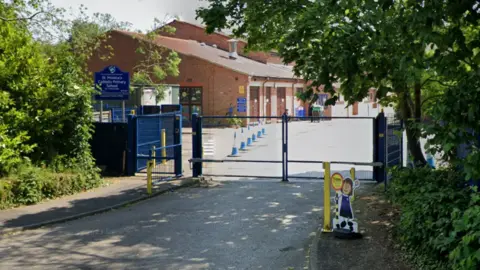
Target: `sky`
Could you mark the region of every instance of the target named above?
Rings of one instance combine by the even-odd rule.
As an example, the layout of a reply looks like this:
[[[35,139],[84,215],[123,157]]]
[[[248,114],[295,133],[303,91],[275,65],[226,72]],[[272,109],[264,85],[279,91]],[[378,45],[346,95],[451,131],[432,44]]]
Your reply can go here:
[[[88,14],[98,13],[109,13],[119,21],[126,21],[132,23],[134,30],[151,30],[154,23],[154,18],[158,18],[162,21],[175,16],[179,16],[181,20],[189,22],[201,24],[203,22],[195,20],[195,10],[199,7],[208,5],[205,0],[50,0],[55,6],[69,10],[73,9],[75,12],[82,3],[88,10]]]

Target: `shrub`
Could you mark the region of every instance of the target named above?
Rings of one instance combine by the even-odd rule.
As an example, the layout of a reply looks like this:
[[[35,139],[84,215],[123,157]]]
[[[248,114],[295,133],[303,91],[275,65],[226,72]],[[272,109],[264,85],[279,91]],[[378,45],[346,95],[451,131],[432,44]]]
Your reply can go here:
[[[234,117],[230,118],[228,118],[228,124],[231,126],[241,126],[243,125],[243,121],[240,119],[235,117],[237,116],[235,114]]]
[[[46,199],[51,199],[76,193],[100,186],[102,182],[95,172],[84,171],[77,169],[66,169],[63,171],[57,171],[50,168],[41,168],[29,164],[16,168],[8,177],[0,179],[0,209],[4,209],[9,207],[21,205],[29,205],[38,203]]]
[[[480,196],[477,192],[471,195],[471,201],[468,209],[464,212],[456,209],[452,216],[453,218],[454,230],[451,234],[449,241],[456,243],[458,238],[460,241],[456,247],[450,254],[449,258],[453,263],[454,269],[470,269],[474,270],[480,268]]]
[[[399,223],[396,228],[396,232],[402,243],[420,258],[426,258],[436,262],[429,267],[436,268],[477,269],[480,265],[480,244],[478,240],[480,235],[479,229],[480,223],[480,209],[478,195],[465,185],[464,176],[459,173],[448,169],[442,170],[433,170],[429,168],[418,168],[416,169],[398,169],[393,172],[393,182],[388,193],[393,203],[401,208],[402,213]],[[429,260],[421,260],[422,269],[427,269]]]

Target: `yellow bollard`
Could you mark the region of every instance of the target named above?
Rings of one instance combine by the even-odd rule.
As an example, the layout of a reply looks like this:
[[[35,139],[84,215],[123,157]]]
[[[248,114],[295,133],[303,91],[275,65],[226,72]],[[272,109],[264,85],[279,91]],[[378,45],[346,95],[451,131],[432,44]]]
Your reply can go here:
[[[152,146],[152,155],[153,163],[153,167],[156,167],[156,147],[154,146]]]
[[[323,163],[324,173],[324,223],[323,227],[322,232],[332,232],[331,225],[331,220],[330,213],[331,215],[330,199],[331,177],[330,166],[330,162],[325,162]]]
[[[350,170],[350,175],[353,183],[355,184],[355,178],[356,176],[355,169],[353,166]],[[355,199],[355,194],[353,191],[353,196],[351,197],[351,201],[354,201]],[[353,186],[352,188],[354,188]]]
[[[161,131],[161,138],[162,156],[162,164],[166,164],[167,162],[166,158],[167,154],[166,145],[166,131],[167,130],[163,129]]]
[[[136,113],[136,111],[135,110],[131,110],[131,115],[135,115]]]
[[[153,162],[155,161],[149,160],[147,163],[147,194],[150,195],[152,194],[152,178]]]

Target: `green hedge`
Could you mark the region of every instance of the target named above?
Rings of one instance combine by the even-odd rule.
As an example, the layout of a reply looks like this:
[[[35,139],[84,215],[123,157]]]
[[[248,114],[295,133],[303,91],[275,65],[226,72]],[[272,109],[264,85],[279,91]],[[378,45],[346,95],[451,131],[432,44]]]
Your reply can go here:
[[[0,179],[0,209],[8,208],[20,205],[28,205],[35,204],[47,199],[51,199],[76,193],[100,186],[102,182],[97,173],[93,172],[76,170],[67,170],[60,172],[45,168],[33,167],[35,166],[27,165],[19,168],[8,176]]]
[[[396,234],[403,244],[414,254],[421,269],[480,269],[480,195],[465,184],[463,176],[451,170],[434,170],[427,168],[417,169],[400,169],[393,172],[393,182],[388,192],[392,202],[400,207],[402,213],[399,223],[396,228]]]

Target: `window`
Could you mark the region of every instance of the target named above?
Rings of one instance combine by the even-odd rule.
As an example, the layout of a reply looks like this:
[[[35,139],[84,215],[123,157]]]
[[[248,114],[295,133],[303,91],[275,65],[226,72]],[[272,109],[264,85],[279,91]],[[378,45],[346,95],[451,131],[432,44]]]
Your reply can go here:
[[[184,103],[189,103],[200,104],[202,99],[202,88],[200,87],[181,87],[180,90],[180,102],[186,104]]]

